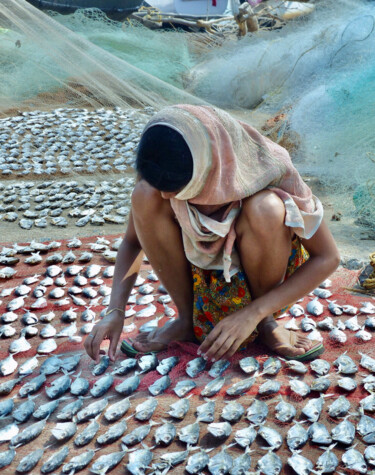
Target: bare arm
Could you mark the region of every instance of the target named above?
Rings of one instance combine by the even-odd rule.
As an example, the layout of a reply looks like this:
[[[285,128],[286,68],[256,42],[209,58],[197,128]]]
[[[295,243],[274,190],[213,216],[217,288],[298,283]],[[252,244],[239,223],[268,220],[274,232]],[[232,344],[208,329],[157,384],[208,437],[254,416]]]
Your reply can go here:
[[[114,362],[117,345],[122,331],[124,319],[124,311],[131,291],[133,287],[142,262],[143,252],[137,237],[132,216],[132,212],[130,212],[127,230],[118,252],[116,261],[110,303],[108,307],[107,315],[94,327],[90,335],[86,339],[84,345],[89,356],[97,362],[99,361],[99,352],[101,342],[107,337],[110,339],[109,356]]]

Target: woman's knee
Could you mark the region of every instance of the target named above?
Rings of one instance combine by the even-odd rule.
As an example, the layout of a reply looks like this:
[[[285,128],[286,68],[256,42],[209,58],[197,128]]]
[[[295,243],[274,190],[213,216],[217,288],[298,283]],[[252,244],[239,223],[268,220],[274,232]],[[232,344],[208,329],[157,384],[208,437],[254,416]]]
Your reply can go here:
[[[241,234],[251,232],[260,238],[265,237],[274,236],[274,233],[284,232],[288,232],[284,223],[285,219],[285,206],[281,199],[273,192],[269,190],[263,190],[248,198],[243,201],[240,215],[236,223],[236,233],[240,236]]]

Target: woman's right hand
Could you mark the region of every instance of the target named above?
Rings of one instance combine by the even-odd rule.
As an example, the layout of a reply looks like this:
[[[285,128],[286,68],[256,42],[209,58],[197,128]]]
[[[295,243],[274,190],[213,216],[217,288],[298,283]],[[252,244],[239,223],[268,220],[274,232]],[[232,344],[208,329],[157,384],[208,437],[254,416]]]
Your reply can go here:
[[[114,310],[107,316],[106,316],[94,326],[90,334],[85,338],[84,346],[87,353],[92,359],[99,363],[100,346],[103,340],[108,338],[110,341],[108,355],[111,361],[115,361],[116,349],[123,329],[124,319],[124,312],[118,310]]]

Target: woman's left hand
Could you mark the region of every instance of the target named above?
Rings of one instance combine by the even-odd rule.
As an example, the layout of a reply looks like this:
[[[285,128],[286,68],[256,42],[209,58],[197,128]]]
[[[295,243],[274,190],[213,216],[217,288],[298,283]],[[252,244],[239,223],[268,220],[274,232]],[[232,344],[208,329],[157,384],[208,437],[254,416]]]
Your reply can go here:
[[[235,312],[236,313],[226,317],[219,322],[212,330],[198,349],[198,353],[207,360],[212,362],[217,361],[223,358],[229,358],[237,351],[240,346],[254,331],[258,323],[256,319],[249,318],[248,312],[244,313]]]

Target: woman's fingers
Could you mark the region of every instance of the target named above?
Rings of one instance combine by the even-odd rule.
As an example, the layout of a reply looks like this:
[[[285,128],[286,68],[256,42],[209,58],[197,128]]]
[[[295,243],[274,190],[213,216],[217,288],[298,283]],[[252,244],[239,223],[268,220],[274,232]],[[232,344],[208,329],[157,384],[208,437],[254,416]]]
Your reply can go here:
[[[229,350],[234,340],[234,338],[230,335],[223,333],[222,333],[212,346],[207,352],[206,354],[209,360],[213,361],[212,362],[220,360],[225,353]]]
[[[115,360],[115,355],[118,342],[120,337],[120,333],[116,332],[110,336],[110,344],[109,348],[108,355],[111,361],[114,362]]]
[[[198,349],[198,355],[201,355],[207,359],[207,352],[211,347],[220,334],[221,332],[219,324],[217,326],[213,328],[213,329],[205,339]]]

